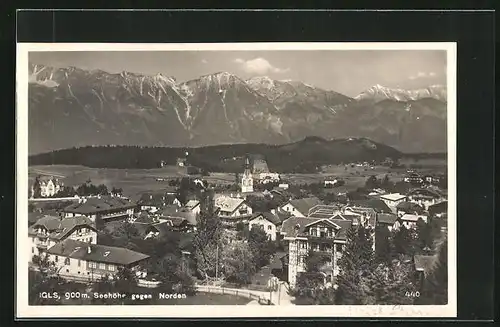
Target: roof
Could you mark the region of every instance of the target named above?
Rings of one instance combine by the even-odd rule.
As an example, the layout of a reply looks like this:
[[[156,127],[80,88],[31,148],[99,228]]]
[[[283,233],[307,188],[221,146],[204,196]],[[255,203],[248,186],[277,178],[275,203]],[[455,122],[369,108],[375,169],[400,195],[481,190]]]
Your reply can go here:
[[[285,234],[286,236],[291,237],[303,236],[306,237],[305,232],[306,226],[317,223],[321,221],[332,223],[341,227],[335,239],[345,240],[347,230],[352,226],[352,221],[346,220],[327,219],[323,219],[303,217],[296,217],[294,216],[289,218],[283,222],[281,232]]]
[[[324,218],[324,216],[330,216],[327,218],[331,218],[334,215],[340,211],[341,207],[338,205],[325,205],[321,204],[313,207],[309,210],[308,215],[309,217],[313,217],[313,215],[317,215],[319,219],[320,218]]]
[[[215,206],[219,207],[221,212],[222,211],[231,213],[235,211],[244,203],[244,199],[235,198],[223,196],[222,197],[218,197],[215,201]]]
[[[321,200],[316,197],[307,197],[309,198],[305,198],[290,200],[288,203],[292,205],[295,208],[301,213],[304,215],[308,215],[309,214],[309,210],[316,206],[317,205],[323,204]]]
[[[164,204],[165,200],[165,194],[161,193],[147,192],[141,194],[139,199],[137,203],[144,206],[161,206]]]
[[[176,218],[186,220],[189,224],[193,225],[197,225],[197,223],[196,214],[190,211],[189,209],[167,207],[160,213],[161,219],[165,219],[174,221]]]
[[[124,209],[132,208],[136,206],[136,203],[135,203],[123,198],[117,197],[105,196],[107,197],[95,198],[89,198],[84,202],[71,204],[62,211],[66,212],[86,214],[98,212],[109,211]]]
[[[393,214],[392,214],[381,213],[377,215],[377,221],[380,223],[393,225],[397,220],[398,219],[397,215]]]
[[[434,256],[426,255],[415,255],[414,258],[415,269],[418,271],[422,271],[425,273],[429,271],[432,267],[434,263]]]
[[[188,209],[193,209],[199,205],[200,205],[200,202],[197,200],[190,200],[186,203],[185,207],[190,208]]]
[[[396,201],[401,200],[406,198],[406,195],[403,195],[399,193],[393,193],[389,194],[384,194],[379,196],[380,200],[381,199],[392,201]]]
[[[415,203],[404,201],[406,202],[402,202],[397,205],[397,210],[402,211],[408,213],[412,213],[414,212],[421,213],[425,210],[421,206]]]
[[[428,210],[430,214],[444,213],[447,212],[447,201],[443,201],[436,204],[432,205],[428,207]]]
[[[269,212],[258,212],[260,213],[256,213],[249,219],[251,220],[255,219],[259,217],[262,217],[274,224],[274,225],[278,225],[282,222],[280,218],[276,215]]]
[[[355,215],[353,215],[338,213],[340,214],[336,214],[332,219],[337,220],[353,220],[358,219],[359,216]]]
[[[421,217],[423,219],[427,217],[426,216],[420,215],[408,214],[404,214],[401,218],[402,220],[407,221],[417,222]]]
[[[441,192],[434,189],[426,188],[418,188],[420,189],[415,189],[409,192],[408,195],[409,196],[419,195],[421,196],[435,198],[441,198],[444,196]]]
[[[142,211],[143,212],[137,213],[134,215],[136,218],[134,221],[134,223],[141,224],[149,224],[154,223],[158,220],[155,217],[146,212]]]
[[[349,205],[351,207],[370,208],[375,210],[378,213],[392,213],[392,211],[387,205],[385,202],[379,199],[366,199],[364,200],[356,200],[352,201]]]
[[[130,265],[149,258],[148,255],[124,248],[115,247],[96,244],[91,244],[70,239],[66,239],[48,249],[47,252],[51,254],[88,261],[108,263],[120,265]],[[92,252],[88,253],[88,248],[90,247],[91,251]]]
[[[94,223],[88,218],[84,216],[80,216],[65,218],[58,217],[52,216],[45,216],[40,219],[28,229],[28,235],[37,235],[38,233],[36,229],[41,226],[49,231],[48,237],[52,239],[59,240],[63,239],[69,235],[69,233],[73,231],[75,227],[83,226],[95,230]]]

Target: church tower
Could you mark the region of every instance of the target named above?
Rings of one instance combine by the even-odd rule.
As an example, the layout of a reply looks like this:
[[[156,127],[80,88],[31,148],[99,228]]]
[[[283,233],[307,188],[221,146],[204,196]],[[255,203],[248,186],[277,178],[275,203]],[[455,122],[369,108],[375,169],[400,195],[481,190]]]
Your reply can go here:
[[[249,159],[247,158],[246,157],[245,165],[245,169],[242,177],[241,188],[242,193],[246,193],[253,192],[253,178],[252,173],[250,167]]]

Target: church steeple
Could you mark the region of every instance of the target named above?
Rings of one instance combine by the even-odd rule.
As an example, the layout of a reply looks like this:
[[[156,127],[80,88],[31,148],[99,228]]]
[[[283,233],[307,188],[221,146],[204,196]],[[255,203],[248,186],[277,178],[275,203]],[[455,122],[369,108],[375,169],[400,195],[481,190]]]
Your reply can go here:
[[[247,157],[245,161],[245,169],[242,177],[241,190],[244,193],[253,192],[253,178],[251,170],[249,158]]]

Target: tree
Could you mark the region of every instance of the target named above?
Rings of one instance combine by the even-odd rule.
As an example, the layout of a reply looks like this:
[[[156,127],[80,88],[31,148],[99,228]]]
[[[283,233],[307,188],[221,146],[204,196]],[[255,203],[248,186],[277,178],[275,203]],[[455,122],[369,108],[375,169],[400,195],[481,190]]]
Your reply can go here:
[[[381,188],[385,190],[391,190],[394,186],[392,182],[390,180],[388,175],[386,174],[384,178],[381,183]]]
[[[412,228],[406,228],[405,226],[401,226],[400,228],[394,231],[392,237],[394,244],[394,250],[396,254],[412,256],[416,254],[417,248],[417,236],[416,231]]]
[[[111,191],[111,195],[112,194],[116,196],[124,194],[123,193],[123,192],[122,188],[119,188],[113,187]]]
[[[423,284],[420,298],[418,300],[418,304],[431,305],[444,305],[448,303],[448,256],[447,258],[448,251],[447,236],[444,232],[442,236],[438,241],[436,245],[437,253],[432,266],[425,278]]]
[[[360,226],[353,226],[347,232],[347,241],[342,256],[338,262],[340,271],[338,278],[335,302],[338,304],[366,304],[370,296],[370,291],[367,280],[372,272],[374,260],[372,232],[371,229]]]
[[[36,198],[40,198],[41,196],[41,187],[40,176],[37,176],[33,184],[33,197]]]
[[[257,269],[269,264],[272,257],[276,252],[276,246],[274,242],[270,241],[265,231],[261,228],[253,228],[249,230],[248,241],[249,247],[253,255],[255,265]]]
[[[409,296],[408,294],[415,294],[417,289],[413,279],[413,268],[411,262],[402,262],[395,260],[390,263],[385,262],[378,265],[374,270],[370,279],[369,280],[371,284],[370,287],[372,290],[371,304],[384,305],[408,305],[413,304],[413,296]]]
[[[44,292],[52,294],[56,292],[59,294],[63,294],[65,290],[65,286],[66,282],[57,274],[57,268],[53,262],[49,261],[48,256],[44,255],[38,256],[34,255],[32,259],[32,263],[37,268],[29,270],[29,301],[30,305],[57,304],[61,304],[61,298],[54,297],[52,298],[45,298],[40,295]]]
[[[391,234],[387,226],[377,226],[375,229],[375,255],[377,263],[391,263],[395,256],[395,252],[392,239]]]
[[[250,283],[252,277],[256,271],[256,266],[254,262],[254,255],[250,248],[249,243],[241,242],[235,242],[224,248],[221,254],[224,274],[228,282],[233,282],[241,285]]]
[[[369,190],[371,190],[379,187],[380,186],[380,182],[377,180],[376,176],[372,175],[367,180],[365,184],[365,188]]]
[[[215,213],[213,203],[213,196],[212,192],[203,192],[203,196],[200,202],[201,210],[200,214],[198,216],[197,229],[193,238],[194,252],[194,256],[196,264],[197,272],[204,279],[215,276],[216,272],[218,268],[220,251],[218,250],[223,248],[223,241],[222,237],[223,229],[222,223]]]
[[[325,277],[320,271],[320,269],[324,263],[330,260],[330,258],[310,250],[305,259],[305,272],[299,274],[295,288],[292,291],[291,295],[295,297],[300,304],[334,304],[334,294],[333,289],[329,289],[325,288]]]

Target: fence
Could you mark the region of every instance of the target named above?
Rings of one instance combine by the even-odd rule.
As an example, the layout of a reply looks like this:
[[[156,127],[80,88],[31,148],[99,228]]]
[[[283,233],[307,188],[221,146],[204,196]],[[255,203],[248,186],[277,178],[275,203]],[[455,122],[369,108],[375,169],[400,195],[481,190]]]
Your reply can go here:
[[[211,286],[201,285],[196,286],[197,291],[202,292],[218,294],[222,294],[245,297],[259,302],[259,304],[266,305],[273,305],[267,297],[258,295],[250,291],[246,290],[234,289],[230,289],[222,287]]]

